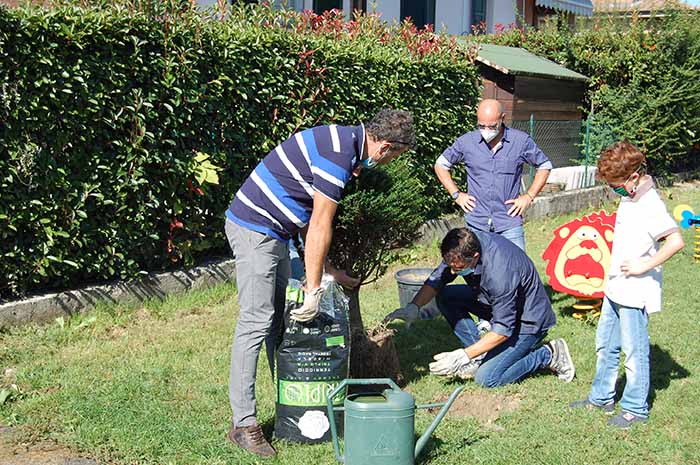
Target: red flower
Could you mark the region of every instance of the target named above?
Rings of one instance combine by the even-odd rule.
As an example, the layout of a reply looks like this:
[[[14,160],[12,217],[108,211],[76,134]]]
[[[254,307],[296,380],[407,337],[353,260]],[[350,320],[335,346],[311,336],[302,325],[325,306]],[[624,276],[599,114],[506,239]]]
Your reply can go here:
[[[204,191],[200,188],[193,185],[192,181],[188,179],[186,182],[188,187],[192,193],[202,196],[204,195]]]
[[[180,229],[184,227],[183,223],[175,217],[173,217],[171,221],[170,228],[169,228],[171,233],[172,232],[178,229]]]

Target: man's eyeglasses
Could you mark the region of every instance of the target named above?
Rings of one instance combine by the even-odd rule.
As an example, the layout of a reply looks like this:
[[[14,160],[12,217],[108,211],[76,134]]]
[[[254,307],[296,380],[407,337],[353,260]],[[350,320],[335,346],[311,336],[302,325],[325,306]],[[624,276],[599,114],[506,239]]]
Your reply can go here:
[[[500,125],[500,122],[497,123],[489,125],[481,124],[477,124],[477,128],[480,129],[496,130],[499,129]]]
[[[398,148],[394,146],[396,145],[401,145],[408,146],[409,150],[413,146],[409,143],[404,141],[390,140],[385,141],[391,144],[390,149],[396,149]]]

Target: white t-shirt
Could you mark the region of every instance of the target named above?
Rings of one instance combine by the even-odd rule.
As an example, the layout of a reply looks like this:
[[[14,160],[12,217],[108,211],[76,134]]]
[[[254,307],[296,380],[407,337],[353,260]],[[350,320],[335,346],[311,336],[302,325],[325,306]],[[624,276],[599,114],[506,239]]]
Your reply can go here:
[[[659,266],[642,275],[625,277],[620,268],[624,261],[650,257],[658,252],[659,240],[678,230],[678,226],[668,212],[665,205],[654,188],[653,180],[649,177],[639,185],[634,198],[622,197],[617,213],[610,266],[608,273],[608,281],[605,293],[608,298],[618,304],[626,307],[645,308],[648,314],[661,311],[662,283],[662,267]]]

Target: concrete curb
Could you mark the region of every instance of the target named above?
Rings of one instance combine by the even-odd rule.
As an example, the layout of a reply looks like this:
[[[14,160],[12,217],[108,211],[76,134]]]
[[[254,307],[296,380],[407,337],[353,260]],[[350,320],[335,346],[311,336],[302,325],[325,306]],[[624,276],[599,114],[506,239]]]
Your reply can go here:
[[[151,298],[163,298],[167,295],[181,293],[189,290],[206,288],[218,283],[235,279],[235,263],[233,259],[226,259],[207,263],[188,270],[150,274],[143,278],[130,282],[118,281],[104,285],[92,286],[70,291],[40,295],[23,300],[10,302],[0,305],[0,328],[32,323],[50,322],[57,318],[86,312],[98,302],[124,303],[129,302],[142,302]]]
[[[526,221],[544,218],[599,207],[616,198],[615,194],[605,186],[594,186],[596,187],[559,192],[555,194],[538,196],[532,204],[526,211],[524,216]],[[429,244],[436,240],[441,240],[450,229],[464,226],[464,216],[456,214],[427,222],[421,229],[419,242],[423,244]]]
[[[25,300],[8,302],[0,305],[0,328],[32,323],[50,322],[59,317],[88,312],[97,302],[104,301],[115,303],[141,302],[154,297],[159,298],[195,289],[206,288],[222,282],[235,279],[235,264],[232,258],[204,264],[189,270],[185,270],[147,275],[145,278],[130,282],[121,281],[103,285],[86,287],[81,289],[37,296]],[[599,206],[615,197],[604,185],[591,188],[561,192],[556,194],[537,197],[526,213],[525,218],[530,220],[572,212]],[[449,229],[465,225],[462,215],[454,215],[427,222],[422,228],[420,243],[430,243],[443,237]]]

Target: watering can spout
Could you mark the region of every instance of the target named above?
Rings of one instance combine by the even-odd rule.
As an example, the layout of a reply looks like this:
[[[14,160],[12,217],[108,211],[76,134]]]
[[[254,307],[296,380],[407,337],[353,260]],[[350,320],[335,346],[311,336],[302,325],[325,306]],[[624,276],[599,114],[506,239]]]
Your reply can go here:
[[[462,387],[457,387],[444,404],[430,404],[422,406],[416,406],[419,408],[430,408],[442,405],[442,408],[428,428],[420,437],[417,441],[415,447],[414,456],[416,459],[426,444],[430,437],[446,414],[454,401],[464,388]]]

